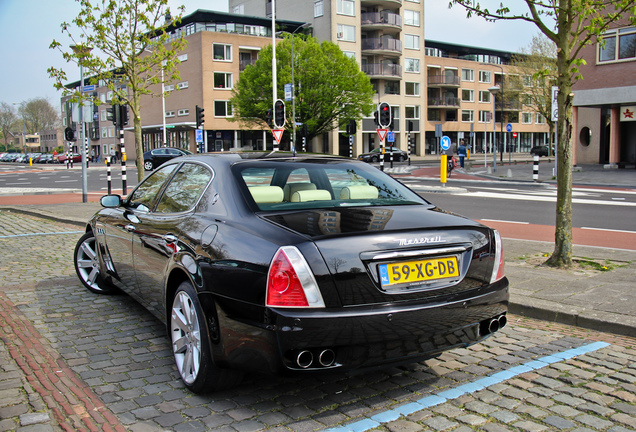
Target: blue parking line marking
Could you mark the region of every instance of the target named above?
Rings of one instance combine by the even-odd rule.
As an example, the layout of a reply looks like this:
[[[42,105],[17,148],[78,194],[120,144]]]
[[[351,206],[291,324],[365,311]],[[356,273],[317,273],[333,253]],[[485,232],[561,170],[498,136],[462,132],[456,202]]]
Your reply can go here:
[[[580,347],[553,354],[518,365],[504,371],[500,371],[471,383],[465,384],[430,395],[416,401],[376,414],[371,417],[343,426],[328,429],[327,432],[364,432],[404,416],[412,414],[421,410],[435,406],[456,398],[504,381],[524,373],[548,366],[553,363],[565,360],[604,348],[611,344],[603,342],[594,342]]]

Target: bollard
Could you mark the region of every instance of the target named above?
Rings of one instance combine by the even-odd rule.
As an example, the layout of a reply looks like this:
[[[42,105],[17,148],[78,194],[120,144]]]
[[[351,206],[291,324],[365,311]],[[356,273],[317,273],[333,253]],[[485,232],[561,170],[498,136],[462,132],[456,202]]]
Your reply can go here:
[[[112,180],[111,175],[111,156],[107,156],[105,161],[107,168],[107,184],[108,194],[110,195],[112,191],[111,180]]]
[[[385,150],[383,144],[383,140],[380,145],[381,150],[380,153],[380,167],[381,171],[384,171],[384,154]]]
[[[447,186],[446,185],[447,179],[448,164],[447,161],[447,157],[446,153],[441,155],[440,166],[440,183],[441,181],[443,187]]]
[[[538,182],[539,174],[539,156],[537,155],[533,155],[533,180],[534,182]]]
[[[507,171],[507,177],[510,178],[512,177],[512,171],[513,170],[509,169]]]

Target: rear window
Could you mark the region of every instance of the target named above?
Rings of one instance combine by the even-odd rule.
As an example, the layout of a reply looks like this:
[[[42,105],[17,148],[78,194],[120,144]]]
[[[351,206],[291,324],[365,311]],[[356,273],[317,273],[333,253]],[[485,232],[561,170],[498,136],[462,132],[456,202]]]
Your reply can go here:
[[[348,206],[383,206],[428,204],[426,201],[389,176],[375,168],[362,163],[326,161],[318,159],[313,161],[287,160],[241,162],[235,165],[233,169],[239,181],[244,184],[248,200],[252,201],[261,211],[328,208]]]

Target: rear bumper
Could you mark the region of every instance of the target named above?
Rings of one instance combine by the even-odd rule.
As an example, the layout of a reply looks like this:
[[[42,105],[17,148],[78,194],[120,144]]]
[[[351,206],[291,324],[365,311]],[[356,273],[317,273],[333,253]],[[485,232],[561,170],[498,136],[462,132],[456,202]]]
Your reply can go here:
[[[431,357],[441,352],[455,347],[472,345],[487,337],[483,324],[506,313],[509,299],[508,282],[505,278],[490,286],[477,290],[470,294],[436,302],[395,304],[387,306],[364,306],[343,308],[334,310],[268,309],[266,315],[268,324],[259,328],[242,323],[237,327],[228,316],[221,317],[221,326],[233,327],[234,331],[225,333],[224,346],[222,364],[226,366],[247,369],[267,370],[274,373],[291,372],[304,372],[339,369],[346,370],[417,361]],[[240,364],[229,359],[243,359]],[[320,362],[321,357],[330,361]],[[236,348],[228,352],[227,347]]]

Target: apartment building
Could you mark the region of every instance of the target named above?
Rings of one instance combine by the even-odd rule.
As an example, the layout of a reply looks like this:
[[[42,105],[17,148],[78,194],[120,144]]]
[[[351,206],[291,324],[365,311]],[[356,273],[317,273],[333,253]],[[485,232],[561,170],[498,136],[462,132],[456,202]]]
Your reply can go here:
[[[410,143],[411,152],[418,155],[439,153],[439,128],[456,143],[462,137],[477,151],[492,147],[491,140],[485,146],[483,132],[487,125],[492,133],[493,121],[485,122],[494,109],[490,87],[503,85],[513,53],[424,40],[424,0],[275,0],[276,18],[311,22],[315,38],[336,42],[343,51],[358,61],[362,71],[368,74],[376,92],[376,101],[389,103],[393,113],[392,136],[394,145],[406,150]],[[548,126],[542,116],[538,115],[528,106],[508,102],[497,108],[495,116],[496,139],[500,146],[517,151],[527,151],[534,145],[547,143]],[[374,118],[370,117],[363,120],[356,136],[354,154],[369,151],[379,145]],[[272,17],[272,0],[229,0],[232,13]],[[324,148],[334,154],[349,155],[348,137],[340,130],[325,138]]]
[[[198,10],[184,17],[178,24],[168,30],[174,38],[184,36],[188,43],[187,48],[178,55],[180,78],[177,82],[163,83],[165,97],[161,97],[161,84],[157,84],[151,89],[154,96],[144,95],[141,100],[142,142],[144,151],[165,145],[197,152],[196,129],[196,106],[204,109],[203,142],[205,151],[217,151],[234,149],[251,150],[272,149],[273,136],[267,127],[256,130],[241,130],[238,123],[231,122],[232,110],[230,102],[231,92],[242,71],[246,66],[255,62],[262,48],[272,43],[271,19],[203,10]],[[108,117],[112,94],[103,82],[89,86],[86,79],[84,91],[101,102],[84,106],[83,119],[87,122],[87,134],[89,141],[89,154],[93,151],[97,155],[115,154],[119,149],[119,139],[115,127]],[[68,97],[62,99],[62,113],[63,125],[77,129],[79,109],[68,104]],[[132,118],[125,129],[124,142],[128,159],[132,160],[136,156],[132,123]],[[304,22],[277,20],[277,30],[293,32]],[[66,85],[70,88],[78,88],[81,82],[77,81]]]
[[[586,46],[580,53],[586,62],[579,67],[583,77],[574,84],[572,135],[575,158],[575,164],[596,163],[603,164],[609,168],[623,167],[636,164],[636,29],[627,18],[614,24],[603,36],[605,42]]]

